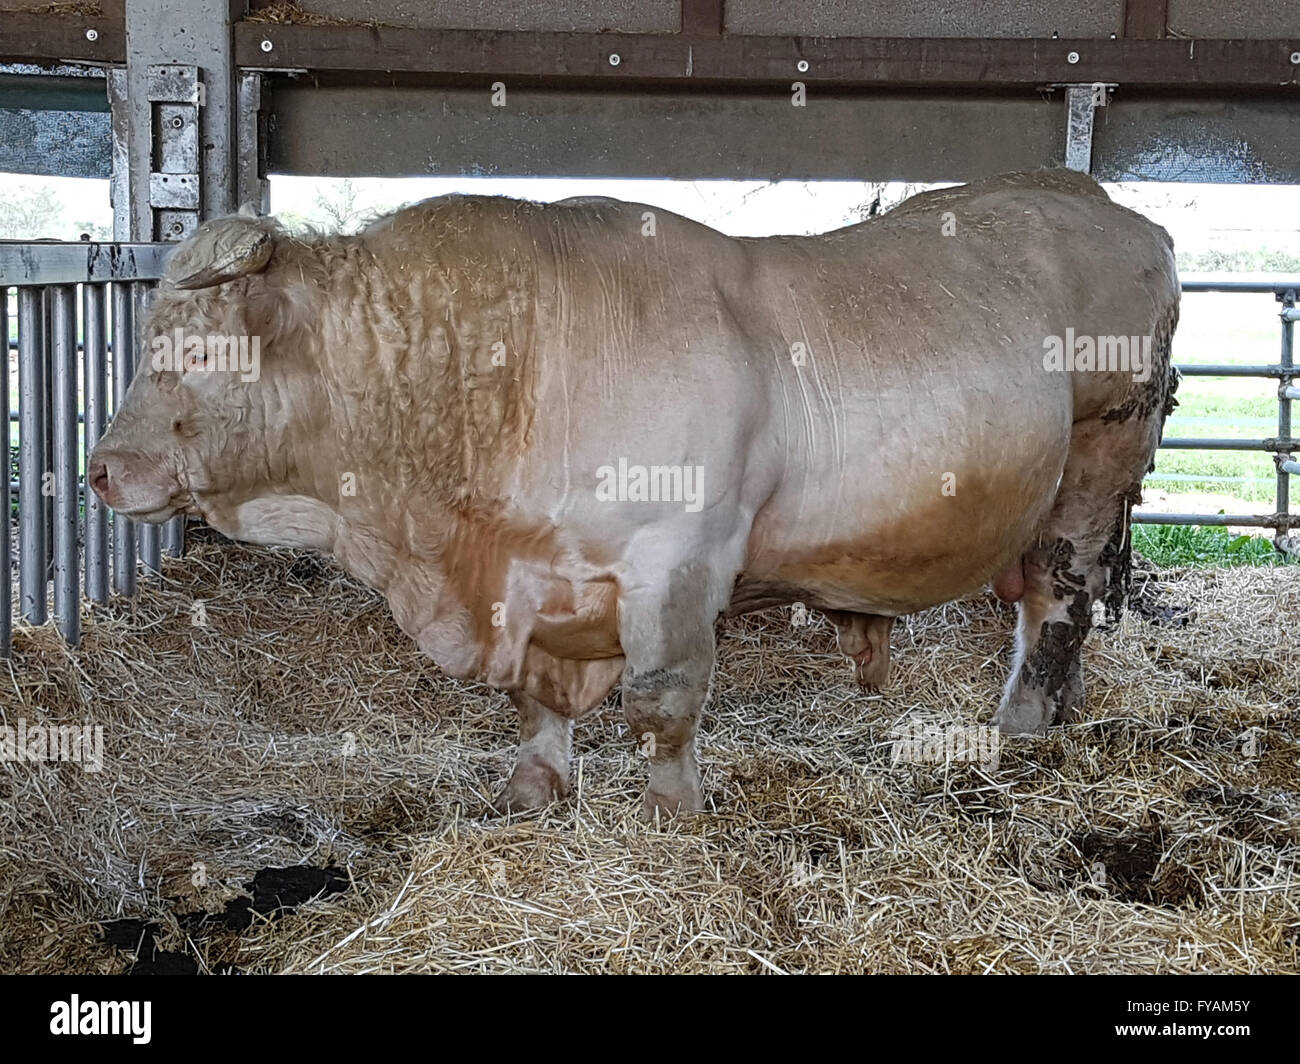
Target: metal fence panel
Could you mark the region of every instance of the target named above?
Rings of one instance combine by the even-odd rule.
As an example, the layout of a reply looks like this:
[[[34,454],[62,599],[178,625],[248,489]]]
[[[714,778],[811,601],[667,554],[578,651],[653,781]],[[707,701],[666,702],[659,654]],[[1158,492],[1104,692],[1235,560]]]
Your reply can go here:
[[[1295,551],[1296,542],[1288,533],[1300,527],[1300,515],[1290,514],[1289,478],[1299,470],[1293,452],[1300,449],[1300,442],[1292,438],[1291,404],[1300,394],[1295,385],[1293,338],[1294,323],[1297,318],[1296,297],[1300,281],[1287,277],[1254,278],[1191,274],[1182,278],[1182,292],[1272,293],[1280,304],[1281,339],[1279,361],[1271,365],[1180,365],[1176,367],[1182,375],[1212,377],[1249,377],[1278,380],[1277,437],[1261,439],[1175,437],[1162,439],[1161,449],[1188,450],[1262,451],[1273,454],[1276,468],[1274,513],[1249,515],[1133,512],[1132,522],[1148,524],[1258,527],[1275,529],[1274,543],[1280,551]]]
[[[4,568],[0,579],[0,656],[8,657],[11,644],[12,622],[12,545],[11,534],[12,516],[10,443],[11,439],[11,424],[8,418],[10,408],[9,327],[8,307],[9,287],[0,286],[0,337],[3,337],[5,353],[3,379],[0,383],[0,405],[6,414],[6,429],[3,435],[3,501],[4,515],[3,526],[0,530],[0,564]]]
[[[26,623],[43,624],[48,616],[52,579],[54,612],[60,632],[71,645],[79,639],[83,556],[85,600],[106,603],[112,590],[133,594],[137,581],[136,523],[111,512],[85,484],[83,469],[114,408],[121,403],[135,369],[136,327],[143,318],[145,302],[172,244],[0,242],[0,336],[7,356],[11,351],[7,297],[11,287],[17,290],[18,411],[12,412],[9,373],[5,374],[0,400],[10,417],[3,448],[8,468],[14,422],[18,427],[18,530],[19,608]],[[0,563],[5,571],[0,606],[0,655],[8,655],[12,637],[14,537],[13,481],[7,467],[3,485],[7,517],[0,535]],[[154,573],[160,571],[161,528],[142,538],[142,555]],[[182,518],[169,527],[168,542],[179,554],[183,541]]]

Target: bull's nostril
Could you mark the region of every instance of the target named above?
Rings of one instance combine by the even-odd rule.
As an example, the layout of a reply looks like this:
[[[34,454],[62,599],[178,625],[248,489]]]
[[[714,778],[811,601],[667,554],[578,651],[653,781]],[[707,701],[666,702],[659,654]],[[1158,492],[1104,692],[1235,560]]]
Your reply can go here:
[[[109,486],[109,479],[106,464],[98,460],[93,460],[90,465],[88,471],[88,479],[93,490],[102,497],[107,493]]]

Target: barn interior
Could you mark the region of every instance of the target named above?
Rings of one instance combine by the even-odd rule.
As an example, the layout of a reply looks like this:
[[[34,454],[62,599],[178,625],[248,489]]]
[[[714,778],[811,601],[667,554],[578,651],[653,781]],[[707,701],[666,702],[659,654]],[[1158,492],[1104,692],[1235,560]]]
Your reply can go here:
[[[6,760],[0,767],[0,971],[19,972],[1287,972],[1300,972],[1300,653],[1290,618],[1300,615],[1300,566],[1160,569],[1138,561],[1131,610],[1096,627],[1084,647],[1090,706],[1082,719],[1041,739],[1009,740],[985,760],[909,760],[905,736],[987,726],[1006,676],[1013,613],[985,594],[909,617],[894,629],[895,677],[881,693],[858,690],[824,619],[777,609],[720,624],[720,664],[701,734],[709,815],[644,824],[636,817],[645,768],[615,696],[577,727],[575,796],[538,814],[500,817],[489,806],[509,770],[516,722],[504,695],[444,676],[396,629],[381,598],[311,553],[237,545],[193,524],[150,533],[87,503],[66,555],[43,545],[42,565],[5,572],[0,704],[5,727],[102,726],[103,766]],[[1256,0],[995,0],[985,3],[722,0],[438,0],[228,0],[102,0],[101,4],[0,0],[0,173],[97,178],[111,182],[114,242],[22,255],[0,243],[0,289],[82,286],[100,322],[130,321],[169,243],[247,202],[267,209],[272,176],[557,178],[956,182],[1010,170],[1065,164],[1108,182],[1192,182],[1247,186],[1300,184],[1300,47],[1294,7]],[[1277,491],[1271,514],[1201,516],[1203,523],[1264,528],[1292,548],[1290,403],[1295,284],[1277,283],[1284,350],[1267,378],[1278,386]],[[103,335],[98,369],[114,386],[84,424],[103,426],[119,379]],[[39,509],[39,486],[23,466],[9,502]],[[17,368],[59,358],[53,328]]]

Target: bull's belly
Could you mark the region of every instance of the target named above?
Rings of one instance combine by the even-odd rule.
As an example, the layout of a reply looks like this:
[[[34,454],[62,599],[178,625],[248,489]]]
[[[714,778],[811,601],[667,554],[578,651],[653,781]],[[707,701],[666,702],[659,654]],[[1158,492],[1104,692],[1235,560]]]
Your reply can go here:
[[[950,601],[976,590],[1020,557],[1045,519],[1053,503],[1059,472],[1048,469],[1023,478],[1019,474],[986,482],[963,498],[959,483],[957,495],[924,498],[851,500],[835,522],[818,522],[822,528],[811,528],[807,516],[777,505],[760,513],[755,521],[746,568],[736,583],[728,610],[732,614],[798,601],[813,607],[896,616]]]

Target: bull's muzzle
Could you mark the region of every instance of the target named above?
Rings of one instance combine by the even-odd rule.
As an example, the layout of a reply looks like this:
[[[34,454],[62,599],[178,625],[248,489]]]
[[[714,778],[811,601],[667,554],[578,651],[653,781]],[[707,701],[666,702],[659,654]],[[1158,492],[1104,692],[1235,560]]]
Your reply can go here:
[[[127,453],[97,449],[91,456],[87,469],[87,483],[107,506],[118,512],[146,522],[165,520],[174,510],[171,501],[176,486],[173,479],[160,463]]]
[[[110,478],[107,464],[102,460],[93,457],[87,470],[87,481],[95,492],[108,506],[113,507],[114,503],[110,491]]]

